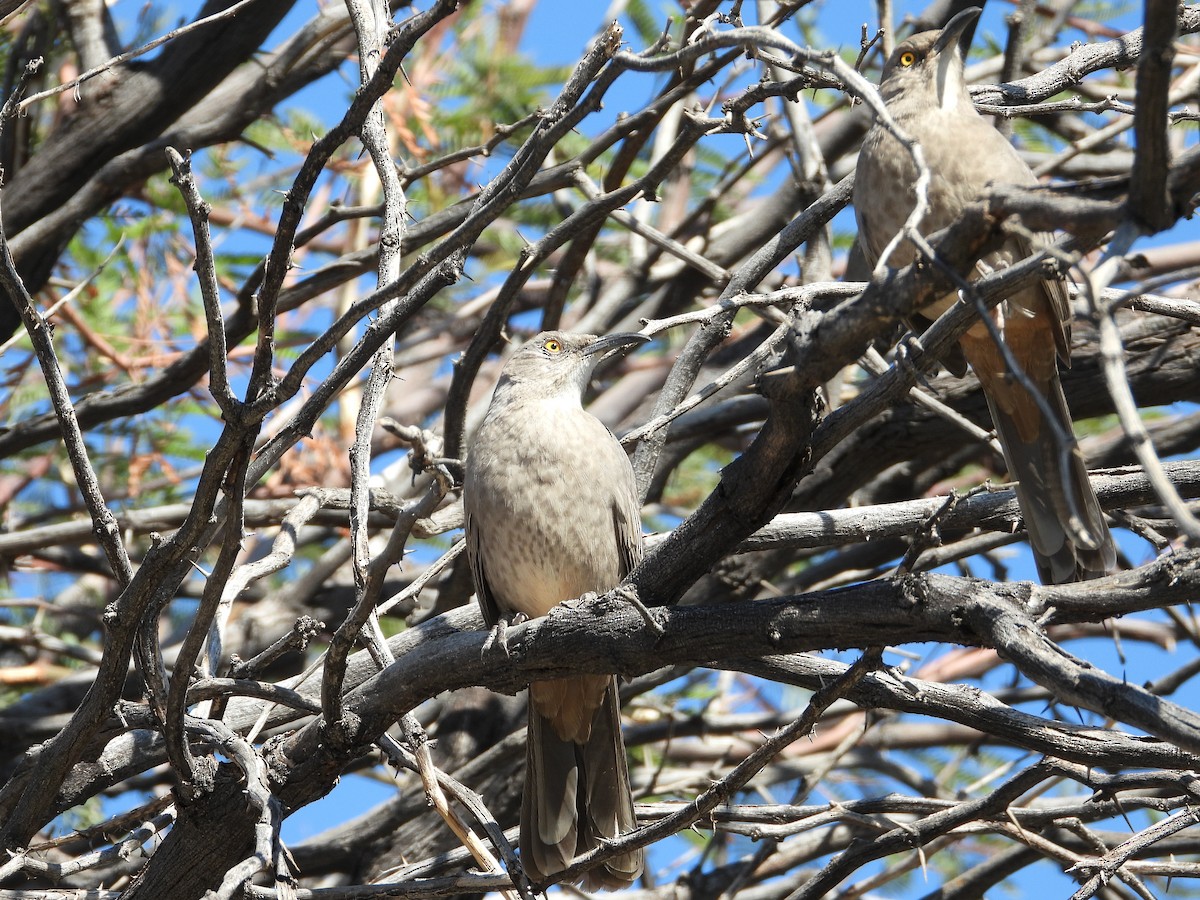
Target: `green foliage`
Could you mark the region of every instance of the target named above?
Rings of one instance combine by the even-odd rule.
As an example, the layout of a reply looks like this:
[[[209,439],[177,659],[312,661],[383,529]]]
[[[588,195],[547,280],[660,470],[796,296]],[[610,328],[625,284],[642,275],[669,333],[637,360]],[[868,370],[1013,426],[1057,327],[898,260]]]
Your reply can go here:
[[[1051,152],[1062,147],[1061,141],[1054,142],[1044,128],[1037,124],[1034,120],[1018,118],[1013,120],[1013,130],[1015,141],[1020,147],[1033,152]]]
[[[557,89],[571,73],[570,66],[539,66],[523,54],[501,49],[497,22],[494,18],[483,19],[476,13],[461,16],[456,25],[453,56],[446,68],[444,79],[430,87],[429,96],[433,101],[431,118],[442,147],[461,147],[485,141],[493,132],[495,125],[513,123],[530,114],[551,99],[551,89]],[[521,141],[519,133],[497,151],[503,154]],[[478,11],[481,4],[467,8]]]
[[[1129,2],[1113,2],[1113,0],[1084,0],[1076,5],[1072,12],[1074,16],[1100,22],[1109,22],[1120,17],[1139,14],[1141,10],[1141,5]]]
[[[643,46],[652,44],[660,37],[662,30],[662,25],[666,17],[661,11],[652,11],[645,0],[630,0],[625,5],[623,12],[625,18],[633,27],[633,34],[626,37],[630,39],[636,38],[637,43]]]
[[[106,820],[101,797],[95,796],[70,809],[57,819],[50,833],[67,834],[93,827],[100,824]]]
[[[734,454],[724,448],[711,445],[706,445],[698,451],[689,455],[685,461],[671,475],[664,496],[664,502],[684,508],[691,508],[710,493],[720,478],[720,470],[732,460]]]
[[[403,617],[384,615],[379,620],[381,630],[385,638],[390,638],[406,630],[408,627]]]

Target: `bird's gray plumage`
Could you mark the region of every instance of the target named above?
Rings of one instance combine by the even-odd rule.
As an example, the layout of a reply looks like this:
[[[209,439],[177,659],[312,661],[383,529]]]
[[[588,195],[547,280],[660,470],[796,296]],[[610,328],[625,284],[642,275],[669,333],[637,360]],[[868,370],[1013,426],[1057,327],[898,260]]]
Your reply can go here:
[[[645,340],[640,334],[605,337],[545,331],[521,347],[508,362],[468,454],[464,484],[467,552],[484,618],[493,626],[505,615],[543,616],[562,601],[614,588],[642,557],[639,502],[632,469],[624,450],[604,424],[582,408],[582,396],[597,361],[610,349]],[[615,677],[586,675],[530,684],[527,771],[522,806],[520,843],[523,866],[535,882],[565,869],[576,855],[635,827]],[[587,873],[585,887],[626,887],[640,875],[645,860],[641,850],[617,856]]]
[[[1037,180],[1009,142],[973,106],[963,75],[963,36],[980,11],[976,7],[959,13],[943,30],[918,33],[897,46],[885,65],[880,91],[894,121],[920,143],[930,171],[929,209],[919,228],[927,235],[952,224],[965,206],[983,197],[990,183],[1025,185]],[[983,323],[976,324],[959,341],[964,355],[980,380],[1012,475],[1042,580],[1056,583],[1102,575],[1115,567],[1115,548],[1080,455],[1072,440],[1064,457],[1061,442],[1035,400],[1015,379]],[[992,315],[1010,351],[1048,405],[1065,436],[1072,437],[1072,422],[1058,374],[1058,359],[1070,365],[1070,306],[1064,284],[1049,278],[1006,298]],[[878,122],[864,139],[856,171],[854,202],[861,246],[872,266],[914,208],[918,171],[910,155]],[[982,259],[973,277],[1010,265],[1032,253],[1031,242],[1013,233],[1001,249]],[[899,244],[887,262],[899,267],[913,262],[918,253],[909,241]],[[957,299],[951,294],[921,311],[926,318],[941,314]]]

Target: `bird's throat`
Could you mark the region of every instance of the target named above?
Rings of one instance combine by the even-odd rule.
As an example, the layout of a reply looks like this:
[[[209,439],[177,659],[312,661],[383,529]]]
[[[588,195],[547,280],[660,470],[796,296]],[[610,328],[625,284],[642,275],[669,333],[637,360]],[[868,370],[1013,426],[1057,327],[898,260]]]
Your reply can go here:
[[[945,52],[937,59],[936,84],[939,107],[944,111],[953,110],[960,102],[964,92],[963,77],[962,69],[953,53]]]

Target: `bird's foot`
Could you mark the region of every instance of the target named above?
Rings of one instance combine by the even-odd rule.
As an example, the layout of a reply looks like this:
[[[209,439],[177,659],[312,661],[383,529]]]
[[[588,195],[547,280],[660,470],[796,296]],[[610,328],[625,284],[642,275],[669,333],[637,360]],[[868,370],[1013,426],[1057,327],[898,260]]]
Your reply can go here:
[[[486,640],[481,653],[485,656],[498,648],[507,659],[511,657],[507,642],[507,629],[511,626],[517,626],[528,620],[527,616],[519,611],[501,615]]]
[[[558,604],[561,608],[572,610],[595,601],[599,595],[595,592],[587,592],[576,598],[571,598],[563,601]]]
[[[897,344],[894,359],[896,367],[903,372],[915,382],[927,390],[934,391],[928,377],[914,361],[926,352],[919,335],[913,332],[907,332]]]
[[[657,637],[661,637],[665,632],[663,627],[649,609],[643,604],[638,595],[636,587],[627,584],[619,587],[614,591],[614,596],[624,601],[633,607],[642,617],[646,625]]]

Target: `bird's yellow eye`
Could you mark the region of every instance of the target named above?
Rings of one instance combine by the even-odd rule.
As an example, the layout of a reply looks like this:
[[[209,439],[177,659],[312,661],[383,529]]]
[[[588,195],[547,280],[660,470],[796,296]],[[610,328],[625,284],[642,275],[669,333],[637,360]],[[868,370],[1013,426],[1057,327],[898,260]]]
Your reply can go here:
[[[561,352],[563,348],[561,343],[558,339],[550,338],[543,343],[543,348],[548,352],[552,354],[557,354]]]
[[[899,60],[900,65],[906,67],[910,67],[916,62],[916,55],[912,52],[905,52],[900,55]]]

